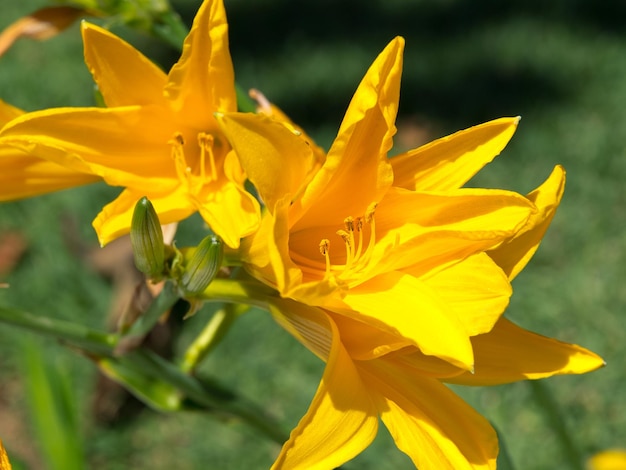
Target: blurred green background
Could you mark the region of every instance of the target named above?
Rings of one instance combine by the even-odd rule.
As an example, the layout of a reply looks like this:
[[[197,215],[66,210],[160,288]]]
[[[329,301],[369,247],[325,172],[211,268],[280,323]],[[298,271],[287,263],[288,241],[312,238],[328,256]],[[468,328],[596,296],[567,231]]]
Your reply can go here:
[[[568,172],[567,193],[536,257],[514,283],[514,294],[507,316],[531,330],[590,348],[605,358],[608,367],[587,375],[552,378],[542,383],[557,401],[575,450],[583,459],[604,448],[626,445],[626,336],[621,315],[626,301],[626,150],[626,1],[518,1],[402,0],[354,1],[226,0],[237,81],[245,88],[258,88],[327,147],[357,84],[372,60],[396,34],[404,36],[407,42],[396,146],[402,149],[496,117],[522,115],[520,127],[504,153],[470,184],[528,192],[543,181],[556,163],[563,164]],[[148,410],[115,425],[96,424],[91,413],[97,373],[88,360],[60,345],[0,324],[0,434],[17,468],[45,468],[45,450],[30,393],[41,386],[26,371],[39,361],[66,389],[82,440],[86,468],[124,469],[268,468],[279,449],[241,424],[195,413],[163,415]],[[6,279],[12,288],[0,290],[0,303],[104,329],[111,304],[113,284],[90,268],[78,253],[97,244],[90,222],[102,206],[117,194],[117,189],[96,185],[0,206],[0,234],[18,230],[28,244],[25,255]],[[288,427],[293,427],[307,408],[324,366],[272,322],[267,314],[255,311],[243,316],[226,339],[206,361],[201,370],[257,402]],[[22,39],[0,61],[0,98],[26,110],[93,104],[92,81],[83,63],[79,27],[74,27],[44,44]],[[549,420],[528,382],[480,389],[454,388],[500,429],[517,469],[573,468]],[[383,431],[375,443],[345,469],[399,469],[412,467]],[[179,53],[137,33],[118,28],[114,30],[167,68]],[[46,4],[45,0],[0,1],[0,28]],[[178,244],[195,243],[200,223],[196,217],[182,225]],[[173,2],[189,25],[200,1]],[[190,320],[189,330],[200,328],[211,315],[207,308]],[[175,346],[181,351],[189,337],[184,335]]]

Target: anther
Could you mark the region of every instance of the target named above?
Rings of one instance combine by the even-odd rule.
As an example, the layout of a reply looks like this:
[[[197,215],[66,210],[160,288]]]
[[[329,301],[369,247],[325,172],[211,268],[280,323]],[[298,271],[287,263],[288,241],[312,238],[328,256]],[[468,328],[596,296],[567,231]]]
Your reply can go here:
[[[343,230],[339,230],[335,233],[341,237],[348,247],[351,246],[351,242],[350,238],[351,238],[349,233]]]
[[[367,224],[372,223],[376,209],[378,204],[374,202],[369,205],[365,213],[365,218]]]
[[[320,252],[325,258],[326,269],[325,270],[325,277],[328,277],[330,274],[330,264],[329,249],[330,241],[327,239],[322,239],[320,242],[319,246]]]
[[[347,231],[349,232],[353,232],[354,230],[354,219],[350,216],[349,216],[344,219],[344,223]]]

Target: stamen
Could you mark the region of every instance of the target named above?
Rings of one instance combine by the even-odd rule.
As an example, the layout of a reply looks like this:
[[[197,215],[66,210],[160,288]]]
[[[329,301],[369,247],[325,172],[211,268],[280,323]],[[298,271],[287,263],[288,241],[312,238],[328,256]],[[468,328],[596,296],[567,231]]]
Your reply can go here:
[[[375,224],[375,212],[377,207],[377,203],[372,203],[367,208],[363,217],[358,217],[354,218],[349,216],[344,219],[345,230],[341,229],[335,233],[343,239],[346,249],[346,257],[344,265],[337,265],[331,268],[329,252],[329,239],[324,239],[320,242],[319,247],[321,254],[325,256],[326,260],[326,271],[325,278],[329,277],[332,268],[334,275],[350,282],[354,275],[363,270],[366,270],[371,260],[372,255],[376,243]],[[364,223],[369,224],[370,237],[368,246],[364,248]],[[355,229],[358,233],[358,239],[357,241],[354,233]]]
[[[377,203],[373,203],[368,206],[365,214],[365,218],[366,222],[370,225],[370,240],[367,248],[366,253],[370,252],[373,248],[375,244],[376,240],[375,233],[375,219],[374,215],[377,207]]]
[[[213,181],[217,180],[217,172],[213,150],[214,137],[210,134],[202,132],[198,134],[198,144],[200,147],[201,152],[200,157],[200,176],[203,181],[206,177],[206,165],[205,161],[208,155],[210,170],[210,176],[209,180]]]
[[[355,250],[354,227],[354,221],[353,217],[349,216],[344,219],[345,226],[349,236],[350,256],[350,263],[354,258],[355,254]]]
[[[354,230],[354,221],[353,217],[349,216],[344,219],[344,223],[347,231],[349,232],[353,232]]]
[[[373,222],[374,214],[378,204],[378,203],[373,202],[375,203],[372,203],[368,206],[366,211],[365,216],[366,223],[371,223]]]
[[[357,258],[358,260],[361,255],[363,243],[363,218],[359,216],[356,220],[356,227],[358,234],[358,239],[357,250],[355,256],[356,260]]]
[[[325,258],[326,264],[326,268],[325,277],[328,277],[330,274],[330,266],[329,249],[330,241],[327,239],[322,239],[319,245],[320,252]]]
[[[269,101],[262,92],[256,89],[249,89],[249,95],[252,99],[256,101],[258,105],[257,111],[265,114],[269,116],[272,115],[272,110],[271,105]]]
[[[176,172],[179,179],[183,182],[188,183],[188,176],[190,169],[187,165],[184,155],[184,151],[183,147],[185,142],[183,137],[181,133],[176,132],[173,136],[168,142],[172,147],[172,157],[174,161],[175,165]]]

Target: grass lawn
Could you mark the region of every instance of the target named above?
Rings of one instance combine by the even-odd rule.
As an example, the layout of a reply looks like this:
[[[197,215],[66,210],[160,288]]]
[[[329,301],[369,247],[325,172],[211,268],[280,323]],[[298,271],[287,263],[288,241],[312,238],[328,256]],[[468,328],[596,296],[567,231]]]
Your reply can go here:
[[[522,115],[519,129],[504,153],[469,184],[474,186],[507,188],[524,193],[539,185],[557,163],[567,168],[566,196],[536,257],[514,282],[514,295],[506,315],[523,326],[545,335],[582,345],[602,355],[608,366],[590,375],[555,377],[541,383],[557,402],[574,448],[566,451],[537,399],[538,390],[528,383],[478,389],[454,388],[498,428],[518,469],[570,468],[567,455],[576,452],[584,459],[598,450],[624,445],[626,434],[626,332],[621,321],[626,301],[626,111],[626,39],[623,23],[626,7],[620,2],[564,1],[463,2],[459,0],[381,0],[369,2],[319,0],[306,2],[226,0],[237,81],[245,88],[258,88],[327,147],[352,94],[368,65],[395,34],[407,38],[397,142],[399,150],[493,118]],[[241,424],[205,414],[186,413],[165,415],[145,410],[129,423],[112,427],[95,425],[89,413],[97,374],[88,360],[60,345],[0,323],[0,435],[18,468],[45,468],[24,378],[24,351],[33,344],[44,353],[46,367],[56,368],[70,379],[89,468],[124,469],[268,468],[279,449]],[[33,199],[0,205],[0,234],[19,230],[28,246],[25,255],[7,279],[12,288],[0,291],[0,303],[104,329],[113,291],[112,284],[89,268],[67,237],[89,248],[97,244],[90,223],[102,206],[116,196],[118,189],[94,185]],[[306,409],[324,366],[260,311],[244,314],[227,338],[204,363],[202,371],[260,404],[288,427],[293,427]],[[61,106],[83,106],[93,104],[92,80],[82,61],[79,28],[75,25],[61,36],[44,43],[21,40],[0,61],[0,98],[27,110]],[[403,469],[412,465],[382,432],[367,451],[342,469]],[[178,53],[133,32],[116,30],[167,68]],[[39,0],[23,0],[2,6],[0,29],[46,2]],[[182,226],[179,240],[197,241],[200,221],[194,217]],[[174,1],[187,21],[191,19],[200,1]],[[207,308],[191,319],[190,331],[199,329],[211,314]],[[190,336],[184,334],[175,347],[181,351]]]

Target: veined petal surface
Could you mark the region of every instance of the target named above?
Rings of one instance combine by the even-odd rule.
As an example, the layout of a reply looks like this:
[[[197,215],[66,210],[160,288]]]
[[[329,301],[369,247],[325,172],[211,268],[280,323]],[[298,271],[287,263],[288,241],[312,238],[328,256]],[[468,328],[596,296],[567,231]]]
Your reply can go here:
[[[315,158],[311,149],[305,140],[295,135],[284,125],[264,115],[256,115],[249,113],[233,113],[216,117],[229,139],[239,158],[246,170],[247,176],[254,185],[269,211],[273,211],[276,204],[279,200],[288,196],[292,199],[297,194],[315,162]]]
[[[362,383],[361,378],[352,360],[342,345],[336,328],[330,319],[321,310],[309,308],[307,312],[302,311],[303,305],[294,311],[287,302],[273,305],[272,310],[276,319],[290,330],[310,348],[317,349],[317,344],[322,340],[322,348],[331,342],[327,357],[327,363],[324,374],[309,409],[283,447],[272,469],[328,469],[340,466],[360,453],[374,440],[378,427],[377,411],[369,396],[368,388]]]
[[[358,364],[363,379],[375,398],[383,422],[390,432],[398,448],[409,456],[419,470],[478,470],[495,469],[498,446],[496,433],[486,420],[439,381],[414,374],[411,370],[384,358]]]
[[[0,201],[7,201],[34,196],[98,181],[99,177],[86,173],[78,172],[52,162],[29,156],[16,148],[6,147],[0,147]]]

